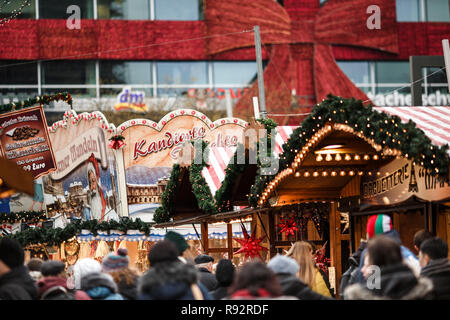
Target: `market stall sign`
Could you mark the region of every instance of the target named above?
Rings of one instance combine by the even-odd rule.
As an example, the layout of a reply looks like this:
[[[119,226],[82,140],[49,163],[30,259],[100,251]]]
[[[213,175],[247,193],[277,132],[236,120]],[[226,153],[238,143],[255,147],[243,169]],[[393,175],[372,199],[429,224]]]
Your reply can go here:
[[[374,205],[388,205],[402,202],[414,196],[426,201],[439,201],[450,197],[450,184],[430,174],[426,170],[419,166],[413,165],[412,161],[402,158],[394,160],[385,166],[379,169],[379,173],[371,177],[367,176],[364,177],[361,184],[362,208]]]
[[[2,155],[7,159],[13,161],[25,170],[30,171],[35,179],[56,169],[55,159],[48,133],[46,119],[42,107],[38,106],[0,115],[0,147]]]
[[[130,87],[124,87],[117,97],[117,101],[113,108],[117,111],[127,111],[142,112],[144,113],[148,111],[148,106],[144,103],[145,93],[144,91],[132,91]]]

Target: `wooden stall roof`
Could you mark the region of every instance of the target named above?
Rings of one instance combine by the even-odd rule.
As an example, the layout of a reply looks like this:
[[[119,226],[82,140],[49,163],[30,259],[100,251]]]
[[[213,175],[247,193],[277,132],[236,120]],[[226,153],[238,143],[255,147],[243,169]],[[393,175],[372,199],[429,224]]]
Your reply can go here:
[[[215,214],[211,215],[205,214],[194,217],[163,223],[155,224],[151,227],[156,228],[164,228],[177,226],[184,225],[196,224],[204,222],[209,223],[221,222],[222,221],[227,222],[234,219],[237,219],[251,215],[256,212],[265,212],[269,210],[268,208],[246,208],[241,210]]]

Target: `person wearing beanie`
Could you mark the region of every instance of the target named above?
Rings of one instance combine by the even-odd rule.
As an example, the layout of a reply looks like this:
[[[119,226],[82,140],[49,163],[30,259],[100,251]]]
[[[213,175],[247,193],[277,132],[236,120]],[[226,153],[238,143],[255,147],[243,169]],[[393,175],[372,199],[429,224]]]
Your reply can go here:
[[[183,255],[189,247],[188,243],[187,242],[182,235],[176,232],[172,231],[168,231],[166,234],[164,239],[167,240],[172,241],[176,247],[178,254],[179,260],[185,263],[187,262]]]
[[[40,269],[44,261],[42,259],[38,258],[33,258],[28,261],[27,266],[29,270],[30,275],[35,281],[39,281],[42,277],[42,275]]]
[[[98,272],[90,273],[84,275],[81,279],[81,289],[86,292],[89,297],[93,300],[125,300],[119,292],[118,294],[118,288],[111,275],[106,273]]]
[[[397,230],[393,229],[392,224],[391,217],[387,215],[383,214],[379,214],[370,216],[367,223],[367,233],[368,241],[378,235],[384,235],[391,238],[399,244],[402,253],[403,261],[414,273],[418,278],[420,274],[420,266],[419,261],[415,255],[407,248],[401,244],[400,236]],[[357,282],[361,283],[365,282],[364,276],[361,271],[364,264],[364,260],[367,249],[364,249],[361,255],[360,262],[356,277]]]
[[[50,260],[43,263],[41,267],[41,272],[43,277],[37,284],[39,292],[39,298],[42,300],[92,300],[84,291],[78,290],[70,290],[67,285],[67,275],[65,271],[65,265],[63,262],[55,260],[54,261]]]
[[[233,282],[235,274],[236,269],[232,262],[228,259],[220,259],[216,267],[216,271],[215,275],[218,283],[217,288],[211,293],[212,297],[216,300],[220,300],[228,297],[228,290]]]
[[[150,250],[148,256],[150,268],[138,281],[138,300],[210,300],[212,299],[207,290],[202,284],[198,282],[198,273],[196,267],[189,263],[184,263],[179,260],[179,256],[180,252],[172,241],[164,240],[153,245]]]
[[[16,240],[5,237],[0,239],[0,300],[34,300],[38,298],[38,292],[36,282],[31,277],[28,269],[24,264],[24,251],[20,244]]]
[[[137,281],[139,277],[136,271],[131,269],[129,266],[129,262],[128,251],[126,248],[121,248],[117,250],[117,254],[111,253],[104,258],[102,262],[102,268],[103,272],[110,274],[118,287],[118,292],[122,295],[125,300],[137,300]]]
[[[296,276],[300,268],[296,260],[290,257],[281,255],[277,255],[268,262],[267,267],[275,273],[279,283],[281,287],[281,291],[283,295],[288,296],[292,296],[297,298],[301,300],[334,300],[331,298],[327,297],[315,292],[307,285]]]
[[[85,258],[77,261],[74,266],[73,271],[73,276],[74,288],[78,290],[82,289],[81,288],[81,279],[85,276],[90,273],[97,273],[102,271],[102,266],[97,260],[90,258]]]
[[[200,275],[199,281],[204,285],[209,292],[210,292],[216,289],[217,285],[217,280],[214,274],[212,273],[213,269],[212,262],[213,264],[214,260],[211,256],[204,254],[199,254],[194,260],[195,263]]]

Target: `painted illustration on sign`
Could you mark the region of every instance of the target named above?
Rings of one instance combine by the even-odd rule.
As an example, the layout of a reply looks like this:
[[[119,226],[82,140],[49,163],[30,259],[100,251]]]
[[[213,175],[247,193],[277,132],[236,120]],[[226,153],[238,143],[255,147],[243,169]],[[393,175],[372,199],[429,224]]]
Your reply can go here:
[[[438,177],[432,175],[420,166],[414,165],[412,161],[402,158],[394,160],[379,170],[380,174],[376,177],[371,179],[367,178],[363,179],[361,186],[362,201],[361,208],[365,208],[374,205],[386,205],[399,203],[404,201],[413,196],[426,201],[436,201],[443,200],[450,197],[450,188],[449,183],[439,179]]]
[[[50,129],[50,136],[54,150],[57,166],[57,170],[48,175],[43,177],[44,195],[48,216],[64,223],[72,219],[90,220],[95,219],[101,221],[118,220],[121,215],[119,200],[117,161],[115,151],[107,147],[108,140],[115,130],[114,125],[108,125],[102,114],[98,112],[89,114],[85,113],[78,116],[75,112],[68,112],[60,122]]]
[[[204,139],[210,143],[210,158],[211,166],[217,166],[224,167],[232,156],[242,138],[244,130],[248,125],[245,121],[235,118],[220,119],[213,122],[200,112],[189,109],[181,109],[169,113],[158,122],[145,119],[136,119],[130,120],[118,126],[118,133],[124,136],[126,144],[122,150],[125,170],[125,177],[127,189],[128,209],[130,217],[138,217],[147,222],[153,221],[153,213],[160,204],[161,196],[168,182],[172,167],[179,159],[180,152],[186,143],[194,142]],[[224,157],[213,157],[222,153]],[[212,163],[216,158],[220,158],[216,162]],[[207,182],[212,180],[205,177]],[[215,169],[211,168],[212,175]]]

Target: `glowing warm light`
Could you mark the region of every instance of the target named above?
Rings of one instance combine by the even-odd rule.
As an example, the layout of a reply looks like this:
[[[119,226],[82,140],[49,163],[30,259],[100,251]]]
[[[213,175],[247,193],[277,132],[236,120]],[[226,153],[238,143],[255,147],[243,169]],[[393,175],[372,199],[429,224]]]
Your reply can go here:
[[[363,174],[363,171],[359,171],[358,174],[360,176],[364,175]]]
[[[341,161],[342,159],[343,158],[339,155],[341,154],[336,154],[335,159],[337,161]]]
[[[333,177],[337,175],[336,171],[332,171],[331,173],[331,177],[332,175]]]
[[[340,175],[343,176],[347,175],[346,174],[346,172],[342,170],[341,172],[340,170]]]
[[[378,160],[379,158],[379,156],[378,155],[374,155],[373,158],[374,160]]]
[[[340,144],[335,144],[337,145],[329,145],[322,148],[323,149],[329,150],[330,149],[336,149],[341,148],[344,146]]]
[[[359,155],[355,155],[354,158],[354,160],[358,161],[359,159],[360,161],[360,156]]]
[[[370,158],[370,156],[366,154],[367,155],[364,155],[363,159],[365,160],[369,160]]]
[[[328,174],[328,172],[327,171],[323,171],[322,174],[322,176],[326,177]]]
[[[353,176],[355,173],[352,169],[349,173],[350,176]]]
[[[332,161],[333,158],[332,158],[331,154],[328,153],[325,158],[326,161]]]
[[[307,170],[304,174],[304,177],[309,177],[310,175],[310,174]]]
[[[314,177],[317,177],[319,174],[316,170],[313,174]]]
[[[323,158],[321,154],[318,154],[316,158],[316,162],[317,161],[319,162],[323,160]]]
[[[351,156],[348,154],[347,154],[344,159],[347,161],[350,161],[351,160]]]
[[[295,175],[297,177],[301,176],[300,175],[300,172],[296,172]]]

